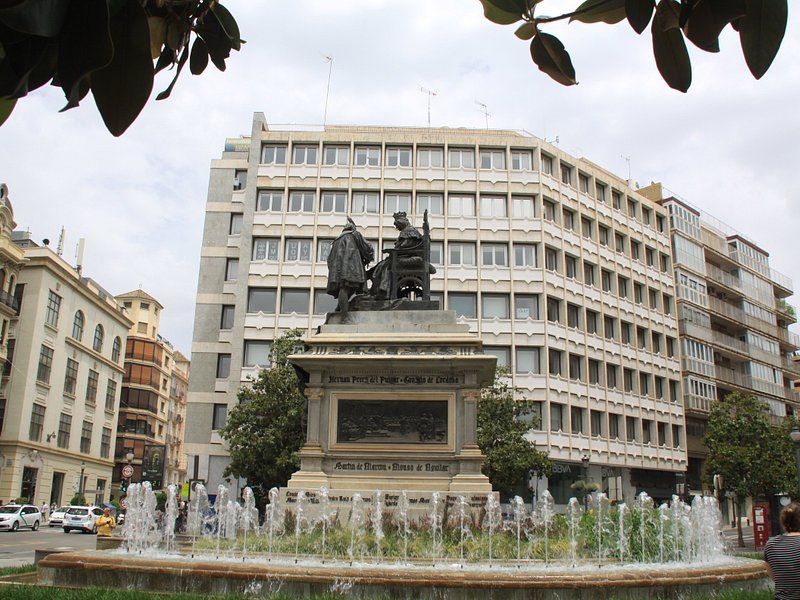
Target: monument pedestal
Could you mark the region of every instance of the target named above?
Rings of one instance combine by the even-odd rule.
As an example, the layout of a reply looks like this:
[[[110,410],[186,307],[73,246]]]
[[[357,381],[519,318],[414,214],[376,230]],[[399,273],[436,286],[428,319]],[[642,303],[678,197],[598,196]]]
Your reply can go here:
[[[422,505],[433,491],[449,496],[468,495],[473,502],[482,502],[492,487],[480,468],[484,459],[477,444],[477,411],[481,388],[493,381],[497,358],[483,353],[480,339],[469,331],[467,325],[457,323],[454,311],[397,309],[380,311],[351,311],[346,318],[334,312],[326,324],[307,340],[309,351],[291,356],[290,361],[304,373],[304,392],[308,400],[308,421],[306,442],[300,453],[301,468],[291,478],[283,494],[289,504],[301,489],[312,497],[322,485],[328,488],[332,502],[347,503],[355,492],[368,499],[377,489],[389,493],[404,490]]]

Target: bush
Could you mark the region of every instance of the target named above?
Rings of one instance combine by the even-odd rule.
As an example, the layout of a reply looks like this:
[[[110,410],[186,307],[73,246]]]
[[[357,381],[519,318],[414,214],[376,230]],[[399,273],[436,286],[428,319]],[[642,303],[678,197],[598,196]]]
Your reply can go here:
[[[85,506],[86,504],[86,500],[85,496],[82,496],[77,494],[72,497],[72,498],[69,503],[70,505],[81,506]]]

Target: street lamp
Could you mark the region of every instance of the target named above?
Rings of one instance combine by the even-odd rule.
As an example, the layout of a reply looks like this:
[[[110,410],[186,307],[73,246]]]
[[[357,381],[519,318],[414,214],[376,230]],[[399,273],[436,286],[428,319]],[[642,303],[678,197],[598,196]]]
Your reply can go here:
[[[83,498],[84,492],[84,475],[86,464],[83,460],[80,465],[81,467],[79,485],[79,498]]]
[[[590,459],[588,455],[584,455],[581,460],[583,471],[583,475],[584,487],[583,491],[584,497],[584,510],[588,512],[588,470]]]

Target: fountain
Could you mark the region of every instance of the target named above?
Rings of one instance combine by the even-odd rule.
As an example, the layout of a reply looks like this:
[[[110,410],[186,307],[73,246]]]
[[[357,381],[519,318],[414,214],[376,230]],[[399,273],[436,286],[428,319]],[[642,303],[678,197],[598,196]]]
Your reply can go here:
[[[213,593],[238,591],[252,595],[267,594],[277,586],[285,593],[326,592],[343,587],[361,596],[390,595],[414,586],[423,598],[446,591],[451,597],[466,598],[519,593],[525,598],[604,597],[634,598],[649,597],[653,592],[670,597],[695,593],[717,592],[729,586],[736,589],[761,589],[767,584],[762,562],[728,557],[722,551],[720,514],[714,498],[696,497],[690,507],[678,498],[657,507],[644,493],[635,500],[633,510],[626,504],[613,505],[604,494],[597,494],[586,512],[573,497],[562,515],[557,512],[551,495],[546,491],[530,514],[520,498],[513,499],[505,518],[495,495],[489,495],[482,506],[473,506],[465,496],[432,493],[428,512],[415,516],[410,513],[407,491],[401,492],[391,506],[385,493],[376,490],[369,498],[354,493],[348,515],[333,511],[327,488],[301,493],[290,511],[280,505],[278,490],[272,490],[262,516],[257,512],[251,490],[245,489],[241,505],[220,492],[211,510],[203,486],[195,487],[182,542],[175,544],[173,494],[168,501],[162,527],[155,528],[155,495],[147,483],[130,487],[123,546],[119,550],[53,554],[39,562],[41,581],[55,585],[75,584]]]

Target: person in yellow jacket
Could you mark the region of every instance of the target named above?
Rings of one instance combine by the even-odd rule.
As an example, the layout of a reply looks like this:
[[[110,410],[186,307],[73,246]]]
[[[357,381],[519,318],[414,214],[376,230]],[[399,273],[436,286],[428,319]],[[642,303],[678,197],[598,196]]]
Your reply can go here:
[[[114,518],[111,514],[110,508],[105,508],[103,516],[97,518],[96,522],[97,528],[97,536],[110,537],[114,528],[117,526]]]

